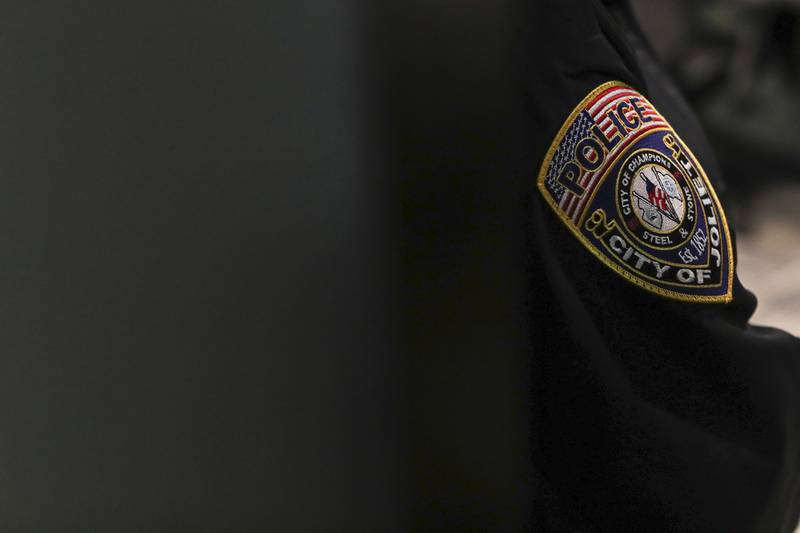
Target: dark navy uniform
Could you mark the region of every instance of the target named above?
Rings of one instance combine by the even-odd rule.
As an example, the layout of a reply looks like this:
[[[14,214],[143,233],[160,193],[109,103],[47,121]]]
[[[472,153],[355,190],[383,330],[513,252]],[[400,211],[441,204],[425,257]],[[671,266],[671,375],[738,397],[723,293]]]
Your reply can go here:
[[[625,2],[590,0],[535,1],[520,67],[529,98],[539,168],[532,170],[531,301],[534,347],[533,457],[538,479],[534,509],[536,530],[582,532],[793,532],[800,510],[800,342],[785,332],[748,324],[757,300],[737,278],[734,224],[726,214],[719,166],[698,121],[652,53]]]

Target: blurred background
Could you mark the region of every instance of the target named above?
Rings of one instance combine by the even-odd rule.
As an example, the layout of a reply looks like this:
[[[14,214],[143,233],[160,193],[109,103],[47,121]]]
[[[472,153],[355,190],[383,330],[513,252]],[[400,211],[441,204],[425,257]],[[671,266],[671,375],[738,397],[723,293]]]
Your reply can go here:
[[[738,272],[743,284],[757,295],[759,304],[752,322],[781,328],[800,335],[800,183],[800,2],[793,0],[713,0],[698,2],[687,0],[632,0],[637,15],[654,48],[680,85],[704,124],[722,166],[727,189],[726,208],[737,230]]]

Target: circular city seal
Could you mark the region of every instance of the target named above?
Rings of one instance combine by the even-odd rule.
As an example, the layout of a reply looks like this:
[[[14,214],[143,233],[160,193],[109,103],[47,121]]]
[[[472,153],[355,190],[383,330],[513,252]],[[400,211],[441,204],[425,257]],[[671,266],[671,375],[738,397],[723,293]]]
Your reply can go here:
[[[650,247],[668,249],[683,245],[691,236],[697,221],[696,202],[691,185],[675,163],[667,155],[652,149],[641,149],[631,154],[620,167],[616,188],[617,206],[625,227],[633,237]]]

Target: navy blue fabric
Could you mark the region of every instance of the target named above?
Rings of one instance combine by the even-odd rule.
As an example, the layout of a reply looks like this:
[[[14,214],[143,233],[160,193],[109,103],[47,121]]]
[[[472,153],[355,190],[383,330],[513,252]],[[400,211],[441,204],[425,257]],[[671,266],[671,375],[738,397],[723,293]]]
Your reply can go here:
[[[534,463],[544,481],[534,506],[536,528],[543,531],[658,532],[791,532],[797,523],[800,462],[800,341],[786,332],[748,325],[757,299],[735,279],[733,300],[729,305],[686,303],[664,299],[626,282],[599,262],[567,230],[536,191],[534,172],[531,176],[531,317],[533,328],[533,415]],[[625,3],[587,0],[543,0],[530,5],[522,30],[524,37],[519,63],[526,90],[537,161],[541,160],[570,111],[595,87],[609,80],[622,80],[646,95],[697,156],[718,192],[724,189],[718,165],[698,121],[651,52]]]

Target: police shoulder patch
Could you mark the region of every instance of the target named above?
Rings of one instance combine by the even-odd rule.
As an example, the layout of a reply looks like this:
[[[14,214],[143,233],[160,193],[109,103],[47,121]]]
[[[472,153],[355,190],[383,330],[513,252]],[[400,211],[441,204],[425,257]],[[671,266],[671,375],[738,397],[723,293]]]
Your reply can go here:
[[[733,254],[727,222],[721,205],[703,169],[690,150],[647,99],[627,85],[612,81],[597,87],[575,108],[562,127],[547,153],[538,177],[538,187],[550,206],[582,244],[601,261],[627,280],[651,292],[665,297],[696,302],[729,302],[732,296]]]

